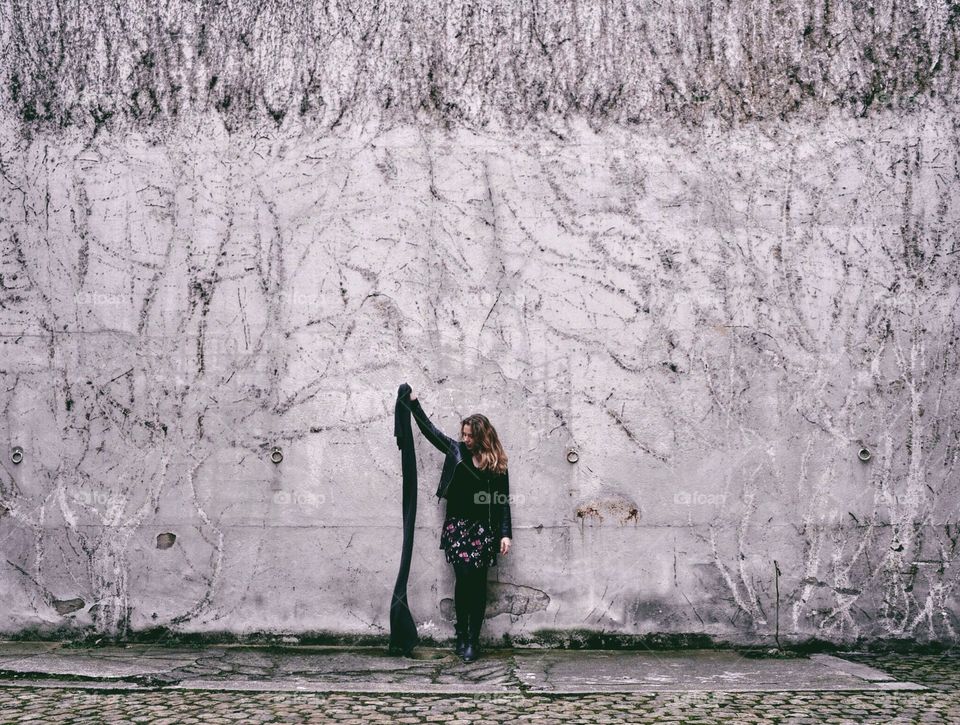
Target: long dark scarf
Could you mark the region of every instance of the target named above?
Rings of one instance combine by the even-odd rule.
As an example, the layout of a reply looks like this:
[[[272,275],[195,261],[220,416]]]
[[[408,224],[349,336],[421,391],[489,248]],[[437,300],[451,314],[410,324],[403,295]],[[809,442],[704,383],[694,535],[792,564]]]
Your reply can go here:
[[[394,434],[401,452],[402,478],[403,541],[400,567],[394,587],[390,610],[390,653],[409,656],[419,640],[414,621],[407,602],[407,585],[413,546],[417,499],[417,472],[415,451],[412,432],[409,394],[413,390],[406,382],[399,386],[395,410],[395,423]]]

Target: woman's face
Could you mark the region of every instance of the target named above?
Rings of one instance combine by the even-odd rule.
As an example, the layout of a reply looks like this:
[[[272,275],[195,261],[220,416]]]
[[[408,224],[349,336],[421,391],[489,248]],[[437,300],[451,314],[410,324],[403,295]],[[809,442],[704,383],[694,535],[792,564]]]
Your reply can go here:
[[[468,449],[472,451],[474,447],[474,440],[471,426],[468,424],[464,424],[462,427],[462,440],[466,445]]]

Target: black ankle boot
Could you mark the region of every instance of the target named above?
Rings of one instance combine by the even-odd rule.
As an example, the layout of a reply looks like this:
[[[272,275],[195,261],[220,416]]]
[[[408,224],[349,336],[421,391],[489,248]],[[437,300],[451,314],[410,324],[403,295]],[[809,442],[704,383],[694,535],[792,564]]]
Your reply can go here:
[[[464,662],[470,662],[474,661],[479,657],[480,649],[478,638],[471,635],[467,640],[465,648],[462,656]]]

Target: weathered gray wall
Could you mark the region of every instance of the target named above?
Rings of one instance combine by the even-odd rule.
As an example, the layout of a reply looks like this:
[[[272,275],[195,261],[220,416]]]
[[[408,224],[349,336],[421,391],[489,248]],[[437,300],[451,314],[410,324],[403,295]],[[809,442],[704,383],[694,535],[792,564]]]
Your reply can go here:
[[[417,103],[430,68],[372,64],[354,69],[357,87],[347,114],[331,102],[261,120],[269,98],[250,91],[243,111],[197,96],[196,53],[155,53],[197,37],[196,16],[174,34],[170,18],[112,29],[109,11],[100,37],[127,38],[127,45],[90,45],[86,92],[68,72],[30,63],[30,43],[50,43],[34,23],[44,7],[4,5],[4,72],[5,114],[0,135],[0,408],[1,631],[123,634],[160,626],[183,632],[384,634],[400,546],[399,455],[391,432],[396,386],[409,381],[436,423],[455,436],[459,417],[478,410],[491,416],[510,454],[516,546],[495,570],[486,634],[535,639],[537,631],[702,632],[741,642],[767,638],[778,620],[774,561],[779,567],[779,627],[783,639],[904,637],[957,641],[960,484],[960,244],[960,128],[955,110],[956,11],[945,4],[874,3],[892,17],[876,47],[909,39],[910,18],[933,18],[913,38],[938,60],[843,58],[850,45],[820,47],[823,80],[808,99],[768,95],[784,79],[785,49],[826,38],[851,10],[811,8],[809,33],[800,9],[754,13],[763,3],[733,4],[735,11],[779,31],[739,61],[715,34],[727,16],[676,3],[634,30],[638,49],[671,42],[654,28],[684,19],[674,67],[720,87],[736,73],[766,85],[710,100],[669,103],[660,71],[640,75],[598,54],[581,75],[549,72],[540,56],[489,87],[472,88],[437,50],[443,82],[477,113]],[[437,544],[442,511],[432,496],[442,457],[418,436],[421,502],[409,600],[423,635],[448,635],[452,579]],[[255,50],[277,45],[261,27],[246,61],[227,61],[236,37],[222,28],[205,45],[247,90],[282,80]],[[139,77],[105,61],[144,35],[157,76]],[[580,97],[620,74],[638,80],[602,109]],[[131,83],[160,99],[152,116],[126,104]],[[725,62],[683,49],[711,29]],[[569,43],[589,61],[589,41],[616,39],[590,25]],[[886,105],[861,102],[859,77],[873,78]],[[481,69],[504,56],[480,33]],[[376,90],[403,78],[412,79],[389,105]],[[402,45],[403,31],[389,22],[373,34]],[[530,101],[536,74],[555,84]],[[425,38],[428,11],[405,32]],[[171,91],[171,68],[195,79]],[[279,466],[268,461],[274,444],[285,452]],[[12,446],[24,447],[23,463],[11,462]]]

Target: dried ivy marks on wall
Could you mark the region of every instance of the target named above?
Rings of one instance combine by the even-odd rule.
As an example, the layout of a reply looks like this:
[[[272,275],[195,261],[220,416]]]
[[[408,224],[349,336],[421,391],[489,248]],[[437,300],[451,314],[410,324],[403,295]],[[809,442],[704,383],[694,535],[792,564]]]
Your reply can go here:
[[[281,124],[292,117],[319,128],[334,128],[349,121],[407,122],[422,115],[445,122],[481,125],[494,121],[521,128],[543,114],[583,114],[594,123],[674,119],[693,125],[713,116],[726,123],[842,108],[857,116],[881,107],[908,108],[956,101],[960,4],[946,0],[885,0],[835,3],[740,0],[725,2],[670,2],[603,0],[588,3],[442,0],[292,4],[274,0],[216,3],[173,0],[162,7],[139,0],[118,3],[90,0],[67,4],[3,0],[0,29],[3,50],[0,102],[21,123],[32,125],[168,124],[199,112],[217,112],[229,130],[245,124]]]

